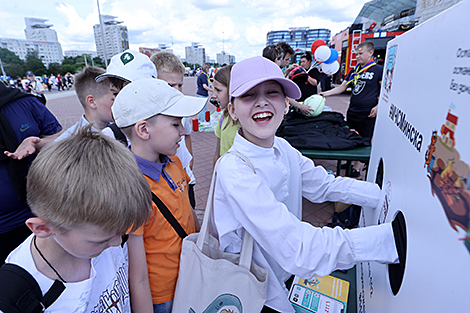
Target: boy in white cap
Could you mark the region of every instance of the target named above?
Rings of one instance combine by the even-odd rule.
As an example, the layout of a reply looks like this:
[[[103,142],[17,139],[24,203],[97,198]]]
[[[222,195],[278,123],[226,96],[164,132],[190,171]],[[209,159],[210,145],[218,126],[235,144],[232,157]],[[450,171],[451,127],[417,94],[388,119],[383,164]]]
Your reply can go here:
[[[116,87],[120,87],[119,90],[127,84],[136,80],[144,78],[157,78],[158,76],[155,66],[150,60],[148,56],[136,51],[127,49],[123,52],[112,57],[105,73],[97,77],[96,80],[98,82],[106,78],[108,78]],[[121,81],[116,81],[115,79],[119,79]]]
[[[181,121],[182,117],[195,115],[202,109],[205,103],[205,99],[186,96],[177,90],[169,86],[167,82],[159,79],[142,79],[125,86],[117,96],[112,109],[115,121],[129,139],[131,143],[131,150],[134,154],[138,165],[150,186],[153,193],[161,200],[183,229],[187,235],[196,231],[197,219],[191,207],[187,190],[190,179],[182,166],[181,162],[175,154],[184,131]],[[182,237],[159,211],[159,207],[154,203],[152,207],[155,218],[151,219],[146,225],[130,235],[129,242],[130,269],[137,264],[142,264],[142,255],[147,262],[151,293],[154,306],[154,312],[171,312],[172,302],[176,285],[182,241]]]
[[[167,82],[172,87],[183,93],[184,75],[186,71],[184,66],[180,59],[172,52],[161,51],[152,55],[150,59],[155,65],[159,74],[159,78]],[[182,119],[182,124],[185,130],[185,134],[176,153],[183,165],[191,180],[189,184],[189,194],[191,206],[195,209],[196,201],[194,191],[194,187],[196,183],[196,178],[192,170],[193,166],[193,157],[191,136],[192,128],[192,120],[189,116]]]
[[[99,82],[105,79],[108,79],[111,85],[111,90],[115,97],[124,86],[134,81],[145,78],[151,78],[156,79],[158,76],[157,71],[155,66],[148,56],[136,51],[127,49],[123,52],[112,57],[105,73],[96,77],[96,81]],[[110,126],[105,128],[102,132],[107,135],[120,141],[126,145],[128,144],[128,140],[121,131],[115,124],[111,124]]]

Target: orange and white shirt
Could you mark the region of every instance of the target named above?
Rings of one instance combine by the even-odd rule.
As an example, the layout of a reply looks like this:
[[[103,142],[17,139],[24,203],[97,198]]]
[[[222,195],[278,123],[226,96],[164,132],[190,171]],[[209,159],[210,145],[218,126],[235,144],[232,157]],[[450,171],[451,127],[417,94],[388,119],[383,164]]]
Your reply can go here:
[[[155,203],[152,203],[152,209],[154,213],[146,225],[138,229],[134,234],[143,236],[146,254],[150,285],[153,303],[158,304],[173,300],[178,275],[180,256],[182,245],[182,239],[161,213]],[[195,232],[195,225],[187,189],[190,179],[177,156],[169,157],[165,155],[160,155],[162,163],[152,162],[135,156],[138,165],[150,186],[151,190],[167,207],[188,234]]]

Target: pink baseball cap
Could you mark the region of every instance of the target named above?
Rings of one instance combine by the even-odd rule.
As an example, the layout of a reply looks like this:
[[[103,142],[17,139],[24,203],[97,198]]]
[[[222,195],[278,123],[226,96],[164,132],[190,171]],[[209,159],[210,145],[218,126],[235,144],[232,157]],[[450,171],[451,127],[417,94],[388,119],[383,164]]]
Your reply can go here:
[[[293,82],[285,77],[282,71],[277,64],[261,56],[258,56],[246,59],[234,65],[231,71],[230,89],[229,89],[231,97],[238,97],[243,95],[249,90],[259,84],[269,80],[274,80],[281,84],[286,95],[291,98],[296,99],[301,98],[301,92],[298,86]]]

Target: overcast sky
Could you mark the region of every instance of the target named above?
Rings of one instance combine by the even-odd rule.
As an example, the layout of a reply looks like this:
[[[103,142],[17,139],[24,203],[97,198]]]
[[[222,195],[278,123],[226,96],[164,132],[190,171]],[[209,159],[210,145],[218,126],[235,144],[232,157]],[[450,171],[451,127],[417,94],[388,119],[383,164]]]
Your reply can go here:
[[[213,59],[224,49],[228,53],[236,56],[237,61],[260,54],[266,43],[266,32],[273,30],[283,30],[294,27],[326,28],[331,30],[332,36],[349,26],[358,14],[366,0],[318,0],[314,1],[288,0],[99,0],[101,13],[115,16],[128,28],[129,34],[130,48],[136,50],[140,47],[156,48],[159,43],[170,45],[176,54],[185,58],[184,47],[194,42],[198,42],[206,48],[206,53]],[[24,30],[25,26],[24,17],[46,18],[56,31],[63,50],[96,50],[92,26],[99,23],[97,4],[97,0],[67,0],[63,1],[45,0],[2,0],[0,8],[0,37],[7,38],[25,39]]]

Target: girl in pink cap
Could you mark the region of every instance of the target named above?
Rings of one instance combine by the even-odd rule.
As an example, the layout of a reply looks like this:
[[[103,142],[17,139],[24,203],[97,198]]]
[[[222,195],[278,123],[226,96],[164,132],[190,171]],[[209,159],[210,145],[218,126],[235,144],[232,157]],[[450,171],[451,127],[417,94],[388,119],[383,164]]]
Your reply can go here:
[[[294,274],[304,278],[327,275],[337,269],[348,269],[361,262],[375,261],[383,263],[399,263],[400,259],[395,244],[395,224],[387,224],[351,230],[344,230],[340,228],[318,228],[302,221],[302,196],[313,202],[336,201],[359,205],[369,209],[375,209],[381,201],[381,191],[377,184],[329,175],[323,167],[316,167],[312,160],[305,157],[285,140],[274,135],[288,109],[288,97],[299,98],[300,91],[296,84],[285,78],[279,66],[264,57],[253,57],[233,65],[229,89],[231,100],[227,108],[232,119],[241,125],[230,150],[243,154],[254,166],[256,173],[239,157],[233,154],[227,154],[218,161],[213,210],[213,232],[219,239],[221,251],[240,253],[243,231],[247,230],[255,240],[253,255],[254,262],[269,271],[267,298],[263,312],[295,312],[288,298],[285,282]]]

